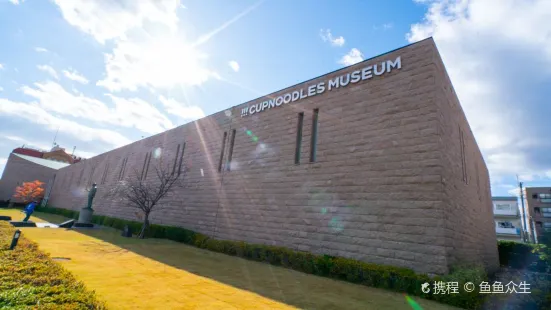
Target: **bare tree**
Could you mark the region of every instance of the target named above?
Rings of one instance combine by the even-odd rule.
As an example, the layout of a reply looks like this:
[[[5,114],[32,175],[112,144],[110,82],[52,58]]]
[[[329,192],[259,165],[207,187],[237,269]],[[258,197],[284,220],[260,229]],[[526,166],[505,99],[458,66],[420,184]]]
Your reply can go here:
[[[147,179],[135,169],[133,173],[125,180],[121,181],[111,190],[114,197],[121,201],[125,206],[136,209],[142,214],[143,225],[137,237],[141,239],[145,238],[145,234],[149,226],[149,217],[151,213],[163,207],[162,199],[168,194],[180,188],[184,187],[183,178],[187,169],[183,171],[178,170],[176,174],[173,168],[171,172],[168,166],[163,166],[162,161],[158,161],[158,164],[154,164],[155,178]]]

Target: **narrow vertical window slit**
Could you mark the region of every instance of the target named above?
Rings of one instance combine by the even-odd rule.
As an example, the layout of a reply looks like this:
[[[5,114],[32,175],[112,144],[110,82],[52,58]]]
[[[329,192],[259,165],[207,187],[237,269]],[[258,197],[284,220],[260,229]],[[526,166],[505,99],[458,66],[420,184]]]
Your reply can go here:
[[[149,168],[152,155],[152,150],[149,154],[148,160],[147,161],[146,168],[144,176],[144,179],[146,179],[148,172]]]
[[[182,165],[184,156],[185,146],[186,148],[186,143],[184,142],[182,146],[182,148],[180,158],[178,171],[178,175],[180,175],[182,171]]]
[[[317,143],[318,127],[318,121],[319,109],[314,109],[313,111],[312,124],[311,142],[310,149],[310,162],[315,162],[316,160]]]
[[[219,162],[218,169],[219,172],[223,171],[222,170],[223,157],[225,149],[225,147],[227,136],[227,132],[225,131],[223,135],[222,145]]]
[[[93,169],[91,170],[88,182],[88,186],[91,186],[92,185],[92,181],[95,170],[95,166],[91,168]]]
[[[466,167],[465,148],[464,137],[463,132],[461,129],[461,127],[459,127],[460,143],[460,150],[461,154],[462,168],[463,181],[466,185],[468,183],[467,179],[468,180]]]
[[[108,172],[109,167],[109,163],[106,163],[106,164],[103,175],[101,180],[101,184],[104,184],[105,183]]]
[[[303,112],[302,112],[298,114],[297,131],[296,141],[295,158],[295,164],[300,164],[301,151],[302,133],[304,114]]]
[[[234,129],[233,128],[232,133],[230,140],[229,152],[228,156],[227,165],[227,171],[230,171],[231,169],[231,164],[233,152],[235,140],[236,133],[236,129]]]
[[[180,144],[177,145],[177,150],[174,160],[173,169],[171,174],[174,175],[178,163],[178,159],[180,150]]]
[[[140,180],[143,180],[144,179],[144,175],[146,168],[146,166],[148,161],[149,153],[150,152],[146,153],[146,155],[144,159],[144,163],[143,164],[141,173]]]

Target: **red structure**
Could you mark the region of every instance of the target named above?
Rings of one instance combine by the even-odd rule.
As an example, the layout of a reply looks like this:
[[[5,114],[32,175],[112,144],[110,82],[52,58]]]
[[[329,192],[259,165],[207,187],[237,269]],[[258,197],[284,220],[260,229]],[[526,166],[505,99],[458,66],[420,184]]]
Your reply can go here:
[[[12,151],[14,153],[40,158],[42,158],[43,152],[38,150],[28,148],[20,147],[21,148],[17,148]]]
[[[83,158],[66,153],[64,148],[62,148],[56,145],[49,151],[43,151],[36,149],[23,146],[15,149],[11,152],[13,153],[30,156],[38,158],[48,159],[61,162],[65,162],[71,164],[73,164],[81,161]]]

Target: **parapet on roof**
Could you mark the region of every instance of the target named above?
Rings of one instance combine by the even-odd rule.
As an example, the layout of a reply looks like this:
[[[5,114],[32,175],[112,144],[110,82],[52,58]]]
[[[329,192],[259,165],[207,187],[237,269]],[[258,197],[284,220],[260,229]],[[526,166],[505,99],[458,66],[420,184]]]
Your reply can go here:
[[[494,196],[496,197],[492,197],[492,201],[517,201],[518,199],[517,197],[513,196]]]

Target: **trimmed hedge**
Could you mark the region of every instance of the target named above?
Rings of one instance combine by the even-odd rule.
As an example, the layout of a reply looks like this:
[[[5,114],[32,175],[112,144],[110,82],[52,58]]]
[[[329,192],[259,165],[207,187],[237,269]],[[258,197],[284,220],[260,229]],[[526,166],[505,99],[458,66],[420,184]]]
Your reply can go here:
[[[106,309],[105,305],[96,299],[95,293],[86,290],[85,286],[74,278],[72,274],[56,263],[46,254],[40,251],[37,245],[21,236],[17,246],[14,250],[8,250],[15,230],[8,222],[0,222],[0,309],[8,309],[38,309]]]
[[[68,210],[66,209],[56,208],[45,206],[47,207],[36,207],[35,211],[59,215],[63,216],[67,218],[76,219],[74,220],[78,219],[79,213],[78,211]]]
[[[511,241],[498,241],[498,248],[500,265],[506,267],[517,269],[524,269],[534,271],[545,272],[548,267],[547,262],[541,259],[541,248],[533,244],[528,244]]]
[[[146,234],[149,237],[167,239],[191,245],[199,248],[292,269],[302,272],[346,281],[367,286],[401,292],[455,306],[470,309],[480,309],[486,295],[478,293],[478,287],[474,292],[468,293],[461,291],[465,282],[487,281],[487,276],[483,268],[468,266],[453,269],[450,274],[440,277],[432,277],[422,274],[417,274],[411,269],[367,263],[351,259],[321,255],[317,255],[307,252],[297,251],[282,247],[244,243],[246,242],[213,239],[203,234],[179,227],[167,226],[152,224]],[[123,229],[126,224],[134,231],[140,231],[142,223],[99,215],[93,215],[93,223],[118,229]],[[432,294],[433,284],[438,281],[451,282],[459,282],[460,294]],[[50,207],[37,208],[37,211],[61,215],[69,218],[78,219],[78,211],[68,210]],[[426,294],[421,291],[421,285],[426,282],[430,283],[431,293]]]

